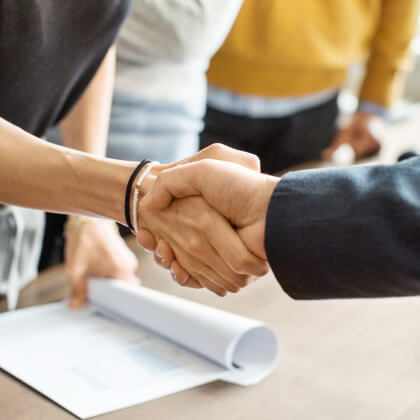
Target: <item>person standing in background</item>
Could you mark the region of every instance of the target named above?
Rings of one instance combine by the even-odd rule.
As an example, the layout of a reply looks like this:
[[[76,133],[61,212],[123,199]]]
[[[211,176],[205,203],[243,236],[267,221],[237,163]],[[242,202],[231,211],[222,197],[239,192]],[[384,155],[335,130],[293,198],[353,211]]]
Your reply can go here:
[[[130,2],[126,0],[94,0],[87,2],[69,2],[27,0],[23,3],[12,0],[0,0],[0,126],[0,159],[3,172],[0,184],[5,190],[20,179],[19,192],[26,192],[25,187],[35,177],[24,164],[37,169],[33,172],[41,171],[39,161],[47,161],[51,158],[42,148],[37,156],[30,152],[30,143],[20,143],[19,138],[7,130],[8,125],[24,130],[27,135],[44,136],[48,128],[56,125],[60,126],[63,142],[66,147],[101,156],[105,154],[115,66],[115,49],[113,45],[118,32],[128,12]],[[112,277],[117,276],[125,280],[136,280],[137,260],[118,234],[112,222],[95,218],[71,216],[68,223],[66,247],[66,270],[75,293],[84,288],[87,275]],[[41,182],[48,185],[60,182],[55,171],[51,171],[50,176]],[[0,239],[0,249],[6,249],[8,244],[16,239],[3,235]],[[31,189],[35,195],[40,195],[40,186]],[[13,150],[21,158],[13,160]],[[4,203],[20,205],[16,202],[5,200]],[[72,304],[78,305],[77,300],[71,299]],[[10,164],[16,172],[11,173]]]
[[[115,90],[111,116],[107,156],[122,159],[141,159],[145,156],[163,163],[175,161],[194,153],[198,148],[198,136],[203,127],[206,97],[206,81],[205,74],[210,59],[224,41],[238,13],[243,0],[177,0],[169,2],[165,0],[133,0],[130,14],[119,35],[117,46],[117,64]]]
[[[208,105],[205,121],[205,128],[200,139],[200,146],[204,147],[216,140],[231,146],[257,154],[261,158],[263,171],[273,173],[305,161],[322,158],[330,159],[334,151],[343,143],[350,144],[353,148],[357,159],[377,153],[380,148],[380,138],[387,109],[400,97],[405,76],[410,67],[409,48],[418,20],[418,0],[342,0],[331,2],[308,0],[289,2],[282,0],[245,0],[232,30],[224,44],[212,60],[208,73]],[[338,113],[337,96],[346,79],[349,67],[358,60],[366,61],[366,70],[359,94],[359,108],[340,129],[336,129]]]
[[[146,157],[163,163],[177,161],[196,152],[199,145],[198,135],[203,126],[206,98],[206,72],[210,58],[222,44],[232,25],[242,4],[242,0],[175,0],[169,2],[165,0],[133,0],[126,20],[117,38],[117,61],[114,93],[110,119],[109,132],[101,130],[101,136],[96,136],[97,142],[101,141],[108,157],[126,160],[141,160]],[[75,272],[79,280],[79,263],[87,253],[81,247],[76,259],[72,257],[75,253],[68,246],[74,243],[93,244],[91,253],[106,252],[106,260],[114,261],[116,277],[131,258],[130,253],[115,230],[108,229],[108,241],[104,242],[106,230],[99,231],[92,225],[98,221],[88,222],[76,217],[76,223],[67,224],[66,242],[62,230],[67,216],[48,213],[40,269],[44,269],[71,257],[71,273]],[[64,144],[66,138],[55,128],[49,131],[47,137],[55,143]],[[114,246],[120,250],[119,256],[121,263],[109,257]],[[108,139],[107,145],[102,141]],[[79,239],[74,241],[75,234]],[[92,235],[96,240],[89,239]]]

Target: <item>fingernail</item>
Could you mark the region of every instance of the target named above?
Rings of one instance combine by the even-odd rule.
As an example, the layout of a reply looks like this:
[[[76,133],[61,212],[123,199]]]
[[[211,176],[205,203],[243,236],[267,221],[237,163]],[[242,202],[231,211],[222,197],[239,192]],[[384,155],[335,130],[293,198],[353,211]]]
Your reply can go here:
[[[157,256],[157,257],[161,259],[162,258],[161,253],[160,253],[158,248],[156,248],[155,252]]]
[[[175,272],[171,266],[170,271],[171,275],[174,280],[176,281],[176,276]]]

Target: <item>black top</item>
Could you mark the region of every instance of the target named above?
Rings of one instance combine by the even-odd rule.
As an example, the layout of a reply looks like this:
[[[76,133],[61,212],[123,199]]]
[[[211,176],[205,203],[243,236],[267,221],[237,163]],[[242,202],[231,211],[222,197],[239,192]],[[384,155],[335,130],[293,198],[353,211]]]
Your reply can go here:
[[[14,124],[37,136],[43,135],[47,128],[57,123],[70,109],[76,102],[93,77],[107,51],[112,44],[127,13],[129,5],[129,0],[0,0],[0,116]]]
[[[344,169],[299,171],[288,174],[279,182],[272,197],[267,216],[265,245],[269,262],[279,282],[288,294],[298,299],[420,295],[420,156],[391,166],[367,166]]]

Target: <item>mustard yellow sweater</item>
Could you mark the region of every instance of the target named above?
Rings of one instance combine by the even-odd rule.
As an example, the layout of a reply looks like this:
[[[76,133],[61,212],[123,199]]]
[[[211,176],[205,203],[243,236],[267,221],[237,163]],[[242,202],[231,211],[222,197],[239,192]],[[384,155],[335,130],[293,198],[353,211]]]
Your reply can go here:
[[[388,107],[400,95],[405,73],[410,69],[409,45],[415,31],[418,13],[418,0],[245,0],[230,34],[222,47],[212,60],[208,73],[209,83],[236,93],[272,97],[305,95],[340,86],[345,82],[349,65],[358,59],[367,60],[367,69],[360,93],[360,98]]]

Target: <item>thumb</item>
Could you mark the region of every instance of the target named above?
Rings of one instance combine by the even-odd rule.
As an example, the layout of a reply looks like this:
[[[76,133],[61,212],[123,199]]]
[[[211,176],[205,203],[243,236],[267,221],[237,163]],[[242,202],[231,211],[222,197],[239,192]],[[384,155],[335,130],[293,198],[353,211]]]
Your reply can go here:
[[[84,272],[76,274],[70,276],[71,289],[71,293],[69,303],[70,308],[76,309],[81,308],[84,304],[87,298],[87,278]]]
[[[140,202],[140,208],[146,210],[162,210],[168,207],[171,203],[174,197],[165,187],[155,188],[157,187],[152,187],[152,189],[144,196]]]
[[[348,143],[351,141],[351,137],[348,129],[343,129],[338,132],[336,136],[328,147],[323,151],[321,156],[323,160],[328,160],[332,159],[334,152],[343,144]]]
[[[152,188],[143,198],[140,203],[141,208],[149,210],[162,210],[168,207],[174,198],[182,198],[195,195],[200,195],[200,187],[202,176],[202,166],[204,161],[183,165],[162,171],[158,176]]]

